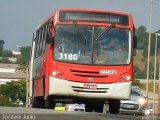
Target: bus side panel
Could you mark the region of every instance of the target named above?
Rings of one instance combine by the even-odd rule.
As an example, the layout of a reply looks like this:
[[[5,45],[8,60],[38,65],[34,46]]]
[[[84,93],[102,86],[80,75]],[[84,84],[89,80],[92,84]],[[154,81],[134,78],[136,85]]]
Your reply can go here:
[[[40,76],[46,76],[46,54],[43,54],[41,57],[41,59],[40,62],[41,60],[40,65]]]
[[[49,94],[49,72],[51,68],[52,56],[51,58],[52,54],[52,47],[50,43],[47,48],[46,59],[46,65],[45,63],[46,68],[45,73],[46,71],[45,82],[45,96],[48,96]]]
[[[35,97],[44,96],[44,80],[45,79],[42,78],[34,80],[34,95]]]
[[[40,57],[35,59],[34,62],[34,71],[33,69],[34,77],[34,81],[33,85],[34,91],[34,96],[44,96],[45,94],[45,78],[46,74],[45,76],[46,72],[46,56],[45,54]]]

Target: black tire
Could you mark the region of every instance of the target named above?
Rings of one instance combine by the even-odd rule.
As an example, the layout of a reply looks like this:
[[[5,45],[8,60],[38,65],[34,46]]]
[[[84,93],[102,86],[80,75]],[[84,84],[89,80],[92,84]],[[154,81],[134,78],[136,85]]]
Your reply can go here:
[[[88,101],[90,102],[86,102],[85,105],[85,111],[88,112],[94,112],[92,111],[96,112],[101,113],[103,112],[104,102],[100,101]]]
[[[45,108],[48,109],[54,109],[55,107],[55,105],[54,98],[48,96],[47,98],[46,96],[45,103]]]
[[[85,103],[85,112],[93,112],[94,109],[92,108],[94,107],[93,104],[94,103],[90,103],[89,102]]]
[[[44,96],[40,98],[40,108],[46,109],[45,108],[45,101]]]
[[[32,108],[45,108],[45,102],[43,97],[34,97],[32,101]]]
[[[40,103],[38,99],[39,98],[34,97],[33,96],[32,103],[32,108],[40,108]]]
[[[94,112],[103,113],[104,102],[98,102],[94,104]]]
[[[117,100],[113,99],[108,101],[109,106],[109,110],[110,114],[118,114],[119,112],[120,104],[120,100]]]

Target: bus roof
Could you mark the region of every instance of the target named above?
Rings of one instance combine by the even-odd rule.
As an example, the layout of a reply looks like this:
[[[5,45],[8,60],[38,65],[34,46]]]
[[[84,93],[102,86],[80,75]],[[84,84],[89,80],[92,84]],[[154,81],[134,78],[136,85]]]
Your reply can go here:
[[[131,14],[125,12],[110,10],[104,10],[98,9],[84,8],[61,8],[59,9],[58,9],[54,12],[59,11],[81,11],[94,12],[104,12],[108,13],[106,12],[110,13],[121,14],[129,16],[131,16]],[[53,15],[52,13],[51,17]]]
[[[42,25],[44,24],[51,19],[52,19],[53,16],[55,16],[55,14],[61,11],[79,11],[94,12],[101,12],[108,13],[119,14],[129,16],[131,17],[131,14],[125,12],[110,10],[104,10],[98,9],[84,8],[60,8],[58,9],[57,9],[51,13],[47,19],[42,20],[42,23],[41,21],[40,26],[39,24],[37,28],[36,26],[36,30]]]

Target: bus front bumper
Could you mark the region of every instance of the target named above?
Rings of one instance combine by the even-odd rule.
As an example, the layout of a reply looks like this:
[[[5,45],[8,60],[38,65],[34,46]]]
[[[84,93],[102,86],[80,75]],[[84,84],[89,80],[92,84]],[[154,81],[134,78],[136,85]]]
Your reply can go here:
[[[49,79],[49,95],[60,96],[69,96],[81,98],[105,99],[129,99],[130,97],[131,88],[132,82],[130,81],[131,82],[113,83],[100,84],[94,83],[88,83],[76,82],[64,80],[56,78],[50,76]]]

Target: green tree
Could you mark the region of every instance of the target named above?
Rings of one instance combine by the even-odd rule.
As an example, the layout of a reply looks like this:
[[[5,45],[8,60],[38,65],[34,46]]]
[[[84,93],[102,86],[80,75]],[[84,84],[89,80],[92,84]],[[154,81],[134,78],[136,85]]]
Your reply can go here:
[[[4,102],[3,103],[3,105],[10,105],[12,106],[17,104],[15,104],[18,100],[23,102],[24,103],[25,103],[26,97],[26,81],[24,80],[20,80],[18,81],[12,81],[5,84],[0,85],[0,94],[1,98],[3,95],[3,101],[1,101],[0,103]]]
[[[19,64],[19,67],[16,69],[24,73],[28,72],[27,71],[28,66],[29,68],[29,62],[30,58],[31,48],[30,46],[25,46],[27,47],[20,47],[20,49],[21,55],[19,55],[17,60]]]
[[[146,32],[146,27],[144,26],[139,26],[136,30],[136,34],[138,39],[136,40],[138,40],[137,49],[145,50],[143,51],[143,55],[146,59],[148,56],[148,44],[149,34],[150,33]],[[150,55],[153,56],[154,55],[155,45],[155,41],[156,37],[155,33],[151,33],[151,36],[150,47],[151,45],[150,50]],[[160,48],[160,42],[158,42],[158,48]],[[156,32],[160,32],[160,30],[158,31]]]
[[[12,57],[13,55],[12,56],[12,51],[7,50],[3,50],[2,58],[3,57]]]
[[[0,59],[0,63],[11,63],[8,59],[7,57],[2,57],[2,59]]]
[[[4,40],[0,39],[0,50],[3,50],[3,44],[5,43]]]
[[[0,38],[0,56],[2,56],[3,50],[4,40],[1,40]]]
[[[132,85],[134,86],[138,86],[138,87],[142,88],[142,85],[139,80],[137,80],[133,77]]]
[[[146,71],[145,70],[141,70],[141,69],[135,66],[134,65],[135,73],[135,78],[144,79],[146,75]]]
[[[144,26],[139,26],[137,30],[136,28],[136,32],[138,40],[137,49],[144,49],[146,47],[145,44],[146,43],[147,45],[148,41],[147,42],[148,38],[148,33],[146,31],[146,27]]]

